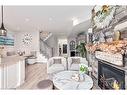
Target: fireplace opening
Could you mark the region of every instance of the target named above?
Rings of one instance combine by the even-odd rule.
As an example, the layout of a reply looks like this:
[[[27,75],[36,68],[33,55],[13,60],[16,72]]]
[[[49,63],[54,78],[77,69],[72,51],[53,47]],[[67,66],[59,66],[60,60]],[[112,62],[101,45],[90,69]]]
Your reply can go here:
[[[121,89],[125,89],[125,71],[119,69],[110,65],[103,63],[105,61],[98,61],[98,84],[101,89],[118,89],[116,90]]]

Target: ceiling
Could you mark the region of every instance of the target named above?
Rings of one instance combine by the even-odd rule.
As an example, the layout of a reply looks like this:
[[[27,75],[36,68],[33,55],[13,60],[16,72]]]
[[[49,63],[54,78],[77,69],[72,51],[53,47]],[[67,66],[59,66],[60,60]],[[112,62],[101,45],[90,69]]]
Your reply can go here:
[[[75,29],[77,29],[78,30],[74,31],[73,20],[71,19],[77,18],[80,24],[80,22],[88,21],[89,18],[90,20],[91,15],[91,11],[93,7],[94,6],[4,6],[4,21],[5,27],[9,30],[18,32],[23,31],[30,31],[28,32],[35,31],[43,31],[52,32],[53,34],[61,36],[61,35],[66,36],[70,35],[73,33],[80,31],[80,27]],[[1,13],[0,11],[0,15],[1,17]],[[86,29],[89,27],[85,27]],[[1,18],[0,20],[1,22]]]

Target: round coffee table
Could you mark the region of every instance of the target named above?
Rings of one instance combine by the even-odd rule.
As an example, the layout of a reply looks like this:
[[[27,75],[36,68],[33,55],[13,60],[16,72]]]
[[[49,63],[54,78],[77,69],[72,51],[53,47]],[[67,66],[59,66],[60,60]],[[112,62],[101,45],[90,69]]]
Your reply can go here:
[[[84,90],[87,89],[85,90],[90,89],[93,87],[93,81],[91,77],[85,74],[85,80],[81,82],[78,82],[74,80],[71,78],[73,74],[78,73],[78,71],[64,71],[60,72],[54,75],[53,79],[53,83],[56,88],[60,90]]]

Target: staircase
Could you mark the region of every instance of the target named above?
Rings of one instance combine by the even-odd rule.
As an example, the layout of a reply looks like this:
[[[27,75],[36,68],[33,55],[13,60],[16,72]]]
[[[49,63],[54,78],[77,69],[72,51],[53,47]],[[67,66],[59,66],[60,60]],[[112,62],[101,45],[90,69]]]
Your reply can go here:
[[[41,31],[40,34],[40,39],[44,41],[45,42],[48,38],[52,36],[52,33],[51,32],[47,32]]]
[[[52,58],[52,49],[46,42],[46,40],[52,36],[52,33],[48,32],[42,32],[44,31],[40,32],[40,52],[37,54],[38,56],[37,60],[43,62],[47,62],[47,61],[51,56]]]
[[[45,58],[47,57],[45,56],[39,52],[37,52],[37,57],[36,61],[40,63],[40,62],[45,63],[47,63],[48,59],[49,58]]]

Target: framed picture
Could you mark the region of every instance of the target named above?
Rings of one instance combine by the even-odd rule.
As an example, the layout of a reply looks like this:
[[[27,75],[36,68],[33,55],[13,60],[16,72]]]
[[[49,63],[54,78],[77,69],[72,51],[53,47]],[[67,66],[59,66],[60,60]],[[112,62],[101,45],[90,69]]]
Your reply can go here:
[[[13,38],[5,37],[0,37],[0,45],[7,45],[14,46],[14,39]]]

